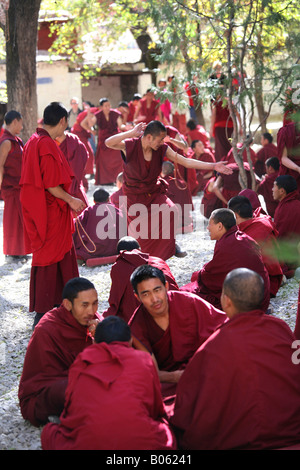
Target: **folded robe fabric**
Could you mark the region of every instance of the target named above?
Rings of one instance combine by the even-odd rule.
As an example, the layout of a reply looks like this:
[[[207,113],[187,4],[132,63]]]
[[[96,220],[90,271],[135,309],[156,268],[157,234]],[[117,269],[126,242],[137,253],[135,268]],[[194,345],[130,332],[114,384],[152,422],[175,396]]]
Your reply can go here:
[[[128,343],[114,342],[109,344],[103,343],[93,345],[79,355],[70,370],[68,387],[66,393],[66,399],[65,408],[60,418],[60,425],[49,423],[43,429],[41,438],[43,450],[171,450],[176,448],[176,441],[167,423],[164,419],[164,410],[157,371],[149,353],[134,350]]]

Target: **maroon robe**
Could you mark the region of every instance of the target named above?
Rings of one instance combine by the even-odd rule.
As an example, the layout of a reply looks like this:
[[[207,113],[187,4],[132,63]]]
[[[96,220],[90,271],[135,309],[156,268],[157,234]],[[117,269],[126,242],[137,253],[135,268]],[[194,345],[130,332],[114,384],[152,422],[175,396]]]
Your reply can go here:
[[[167,195],[170,200],[175,204],[176,204],[179,210],[179,214],[182,214],[178,221],[178,233],[185,233],[193,231],[193,219],[191,213],[193,209],[193,203],[191,194],[187,186],[185,181],[175,178],[169,175],[163,178],[168,184]]]
[[[95,114],[97,120],[98,132],[98,142],[95,160],[96,166],[95,185],[101,185],[115,183],[118,174],[123,171],[123,164],[120,151],[109,148],[105,145],[105,140],[109,137],[118,133],[119,132],[117,119],[122,115],[118,110],[110,110],[109,115],[109,119],[107,120],[102,110]]]
[[[222,188],[222,194],[227,201],[228,201],[233,197],[238,195],[242,189],[239,180],[239,166],[235,163],[229,163],[227,166],[232,169],[232,174],[222,174],[223,187]],[[252,187],[251,175],[249,165],[248,163],[244,163],[245,170],[247,179],[247,187],[250,188]],[[228,206],[223,203],[224,208]]]
[[[119,316],[128,322],[132,316],[135,310],[140,304],[140,303],[135,296],[130,280],[130,276],[137,267],[141,265],[148,264],[156,267],[163,271],[164,274],[169,285],[169,290],[179,290],[178,286],[171,272],[169,267],[165,261],[161,259],[142,252],[139,250],[135,249],[131,251],[121,251],[121,252],[112,267],[110,272],[111,280],[111,287],[108,302],[109,302],[109,306],[107,310],[102,313],[104,317],[115,315]]]
[[[30,310],[39,313],[44,313],[60,303],[62,290],[66,282],[70,279],[78,276],[78,268],[76,260],[72,237],[74,229],[73,219],[69,205],[61,199],[54,197],[46,188],[61,186],[68,193],[73,176],[71,168],[64,155],[45,129],[38,128],[25,145],[23,155],[22,172],[20,182],[21,190],[20,197],[25,227],[29,240],[26,253],[32,253],[32,264],[30,286]]]
[[[120,197],[124,196],[122,187],[121,187],[110,195],[110,201],[115,207],[120,208]]]
[[[264,314],[258,310],[238,314],[219,328],[196,352],[183,374],[178,384],[174,412],[169,422],[178,429],[178,442],[180,449],[219,450],[240,449],[249,450],[275,448],[292,445],[300,442],[300,382],[299,365],[292,364],[291,355],[291,347],[294,337],[289,327],[280,319]]]
[[[215,141],[215,160],[220,161],[223,157],[227,155],[231,148],[231,144],[229,140],[233,132],[233,122],[230,115],[229,109],[227,105],[223,106],[222,100],[217,100],[213,105],[216,109],[216,117],[214,125],[213,134]]]
[[[153,99],[150,104],[150,106],[147,105],[147,101],[145,97],[140,100],[140,108],[137,119],[141,120],[147,124],[152,121],[157,119],[158,117],[158,112],[160,105],[160,104],[159,100],[157,100]]]
[[[121,211],[113,205],[109,203],[104,202],[102,203],[97,203],[92,206],[87,207],[77,219],[76,224],[76,229],[73,235],[73,239],[76,252],[77,258],[85,260],[92,258],[105,257],[117,254],[117,246],[120,236],[120,231],[122,228],[123,215]],[[125,221],[125,232],[126,230],[126,219]]]
[[[76,359],[70,370],[65,407],[60,419],[60,424],[49,423],[44,428],[41,435],[42,449],[48,450],[176,450],[176,440],[165,419],[165,415],[158,376],[155,366],[149,354],[135,350],[127,343],[115,342],[108,344],[102,342],[85,349]]]
[[[297,340],[300,340],[300,285],[299,288],[298,299],[297,312],[296,319],[295,323],[294,334]]]
[[[193,195],[200,191],[203,191],[205,186],[208,179],[207,175],[214,172],[212,171],[214,170],[196,170],[196,176],[198,184],[198,186],[195,191],[194,189]],[[192,154],[191,158],[202,161],[202,162],[215,163],[216,161],[213,153],[208,150],[210,149],[205,149],[203,153],[201,154],[199,158],[195,156],[195,153]]]
[[[277,146],[272,143],[269,143],[265,145],[256,153],[256,161],[254,167],[255,173],[260,177],[265,174],[265,164],[266,160],[272,157],[278,157],[278,151]]]
[[[18,393],[22,416],[36,426],[45,423],[49,415],[59,415],[63,409],[69,368],[78,354],[85,348],[93,343],[87,328],[79,324],[72,314],[61,305],[45,314],[36,326],[28,344]],[[97,313],[95,318],[101,317]]]
[[[210,191],[209,192],[209,187],[210,183],[215,181],[216,177],[214,176],[208,180],[204,188],[203,195],[201,202],[200,210],[202,214],[205,218],[209,219],[209,218],[211,214],[214,210],[222,207],[222,201],[218,198],[214,192]]]
[[[71,129],[71,133],[77,135],[81,142],[84,144],[88,154],[88,159],[87,159],[84,171],[84,175],[89,174],[94,174],[94,152],[90,142],[91,132],[85,129],[80,124],[87,115],[87,110],[86,110],[78,114],[76,121]],[[90,108],[93,113],[99,109],[97,108]]]
[[[126,157],[124,165],[123,176],[124,180],[123,187],[124,194],[127,198],[128,216],[128,234],[137,239],[142,251],[166,260],[175,254],[175,227],[177,227],[177,222],[178,212],[175,206],[166,194],[167,186],[164,180],[160,176],[163,160],[168,146],[164,144],[155,151],[152,151],[152,160],[147,163],[144,157],[141,141],[141,138],[125,139],[126,149]]]
[[[71,168],[74,175],[69,191],[71,195],[75,197],[80,199],[88,205],[88,201],[85,190],[83,185],[83,181],[85,174],[85,170],[88,159],[88,154],[85,146],[77,136],[68,132],[63,142],[59,144],[59,147],[64,154]]]
[[[149,352],[154,354],[160,370],[171,371],[185,368],[187,364],[199,346],[222,324],[227,320],[226,314],[199,297],[190,293],[177,291],[168,291],[169,319],[169,325],[166,331],[160,328],[142,304],[137,308],[129,322],[130,327],[133,335],[147,348]]]
[[[187,129],[186,136],[186,137],[189,141],[190,145],[194,140],[199,140],[203,143],[205,148],[209,149],[209,151],[214,152],[210,144],[209,135],[208,133],[203,126],[199,125],[197,125],[195,129]]]
[[[181,287],[181,291],[187,291],[195,293],[213,305],[217,308],[221,308],[221,304],[220,299],[224,280],[226,276],[231,270],[244,267],[252,270],[258,273],[264,279],[265,293],[261,308],[265,311],[268,309],[270,297],[270,285],[269,276],[262,259],[259,246],[253,239],[234,226],[225,233],[215,244],[213,259],[207,263],[197,272],[193,273],[190,283],[185,286]]]
[[[300,166],[300,132],[296,128],[295,122],[290,122],[281,128],[280,128],[277,135],[278,158],[281,162],[282,155],[285,146],[287,149],[287,155],[289,159],[293,161],[296,165]],[[280,175],[284,174],[288,174],[292,176],[296,179],[298,187],[298,192],[300,189],[300,174],[298,171],[292,170],[288,168],[281,163],[279,171]]]
[[[272,189],[275,181],[279,173],[280,172],[276,172],[274,173],[266,176],[259,184],[257,190],[257,194],[262,195],[264,199],[266,207],[269,216],[270,215],[273,219],[274,217],[275,211],[278,205],[278,201],[275,201],[273,197]]]
[[[236,162],[233,153],[233,149],[231,148],[227,154],[220,160],[225,161],[229,162],[227,163],[232,163],[236,164]],[[257,156],[254,150],[250,147],[249,147],[251,162],[252,160],[253,167],[254,167],[256,160]],[[243,162],[249,165],[248,160],[247,154],[247,150],[245,149],[243,152],[242,156],[243,158]],[[237,148],[241,148],[242,144],[237,144]]]
[[[297,191],[293,191],[287,195],[284,199],[280,201],[276,209],[274,217],[274,222],[277,229],[279,233],[279,239],[288,238],[300,238],[300,203],[299,196]]]
[[[262,252],[262,259],[269,274],[270,282],[270,293],[272,297],[275,297],[282,282],[283,273],[279,262],[275,257],[275,249],[277,246],[277,242],[278,232],[269,216],[260,216],[244,221],[239,224],[239,230],[247,234],[252,238],[260,245]],[[273,249],[274,257],[270,254]]]
[[[11,144],[11,149],[7,156],[4,166],[4,171],[1,189],[1,196],[4,201],[3,220],[3,254],[14,256],[21,256],[27,253],[25,245],[25,237],[22,210],[20,199],[20,187],[19,183],[21,175],[22,162],[23,144],[22,140],[18,137],[12,135],[9,131],[5,129],[0,138],[0,146],[4,141],[9,140]]]

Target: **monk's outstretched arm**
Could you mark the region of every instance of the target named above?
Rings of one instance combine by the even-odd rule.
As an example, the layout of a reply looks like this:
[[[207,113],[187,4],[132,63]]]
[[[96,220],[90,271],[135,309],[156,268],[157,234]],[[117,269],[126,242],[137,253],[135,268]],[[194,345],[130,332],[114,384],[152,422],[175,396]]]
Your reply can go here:
[[[288,148],[284,147],[281,160],[282,165],[283,165],[288,168],[297,172],[300,173],[300,167],[290,159],[287,155],[287,149]]]
[[[167,158],[173,162],[176,163],[176,162],[186,168],[192,168],[200,170],[214,170],[220,173],[228,174],[232,174],[232,169],[227,167],[226,164],[228,162],[204,162],[190,158],[187,158],[173,151],[169,146],[166,153]]]
[[[143,132],[145,127],[145,123],[140,122],[142,123],[137,124],[134,128],[127,131],[116,134],[110,137],[105,140],[105,145],[109,148],[113,148],[111,149],[125,151],[125,144],[124,140],[128,138],[132,138],[139,137],[141,136]]]
[[[53,196],[63,200],[64,201],[68,204],[69,204],[70,208],[76,212],[81,212],[86,206],[86,204],[80,199],[76,198],[72,196],[68,193],[60,186],[58,186],[51,188],[47,188],[47,189]]]

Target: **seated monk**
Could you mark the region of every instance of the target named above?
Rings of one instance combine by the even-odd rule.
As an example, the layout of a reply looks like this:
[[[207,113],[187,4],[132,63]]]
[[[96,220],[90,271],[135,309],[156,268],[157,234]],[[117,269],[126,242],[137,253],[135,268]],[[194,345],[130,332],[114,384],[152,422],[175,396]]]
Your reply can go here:
[[[261,142],[262,148],[257,152],[256,157],[257,157],[254,168],[255,170],[256,175],[260,177],[264,174],[265,166],[266,161],[270,158],[279,156],[278,155],[278,151],[277,147],[273,142],[273,136],[269,133],[267,132],[262,134],[261,138]]]
[[[172,450],[176,449],[176,440],[166,420],[158,376],[153,362],[148,354],[142,351],[138,351],[131,347],[132,342],[130,328],[122,319],[115,317],[107,317],[97,327],[95,335],[95,343],[79,354],[70,370],[65,406],[59,423],[49,423],[43,428],[41,439],[43,450]]]
[[[275,211],[274,218],[275,225],[279,233],[278,238],[280,245],[279,249],[280,251],[278,255],[282,261],[286,261],[283,271],[287,278],[293,277],[295,269],[299,266],[299,262],[297,248],[300,238],[300,203],[296,180],[290,175],[279,175],[275,180],[272,191],[274,200],[279,201],[279,203]],[[291,260],[285,257],[290,256],[290,250],[293,260]]]
[[[280,165],[279,161],[277,157],[271,157],[265,162],[266,173],[264,177],[258,184],[256,190],[258,195],[262,195],[264,199],[267,211],[270,216],[274,218],[275,211],[279,201],[275,201],[273,197],[272,190],[274,182],[279,174],[279,169]]]
[[[216,182],[216,176],[214,176],[208,180],[204,188],[202,200],[201,199],[200,211],[203,216],[208,219],[213,211],[218,208],[222,208],[222,203],[221,199],[217,196],[214,190],[215,180]]]
[[[260,308],[264,295],[264,284],[260,275],[245,268],[239,268],[226,275],[222,292],[222,306],[229,320],[216,330],[205,343],[201,345],[185,369],[178,384],[175,405],[170,421],[175,428],[179,448],[201,450],[256,450],[284,448],[300,443],[300,386],[299,365],[294,364],[291,358],[291,347],[295,338],[288,325],[281,319],[265,314]]]
[[[191,149],[192,151],[191,158],[198,160],[209,162],[215,162],[214,152],[205,147],[204,143],[200,140],[193,140],[191,144]],[[207,181],[214,175],[214,171],[197,170],[196,173],[197,183],[197,187],[193,190],[193,195],[196,195],[199,191],[203,191]]]
[[[225,320],[225,314],[196,295],[186,292],[168,290],[168,284],[162,271],[150,265],[144,265],[137,268],[131,276],[131,282],[136,296],[141,303],[134,313],[129,323],[133,337],[133,343],[136,348],[150,352],[157,365],[160,380],[163,386],[162,391],[164,398],[173,394],[176,389],[176,385],[184,369],[196,350]]]
[[[123,213],[117,208],[113,204],[109,203],[109,193],[105,190],[100,188],[95,191],[93,195],[95,205],[87,207],[79,217],[76,224],[77,230],[74,232],[73,237],[77,258],[86,261],[87,259],[117,255],[117,244],[119,239],[119,235],[124,223],[126,229],[126,222],[123,221]]]
[[[178,233],[185,233],[193,231],[193,219],[192,217],[193,203],[191,194],[186,182],[174,175],[174,164],[167,160],[162,163],[162,167],[161,176],[168,184],[166,193],[168,198],[177,206],[178,210]]]
[[[238,229],[234,213],[230,209],[224,208],[214,210],[209,219],[208,228],[211,240],[216,240],[213,257],[211,261],[207,262],[199,271],[192,274],[191,283],[181,287],[181,291],[189,291],[199,296],[209,302],[217,308],[221,308],[221,296],[223,283],[225,278],[229,271],[241,267],[246,267],[255,271],[262,276],[265,284],[265,294],[261,308],[265,311],[268,309],[270,297],[270,285],[269,276],[262,259],[261,252],[258,244],[250,237]]]
[[[215,194],[223,203],[223,207],[227,207],[228,201],[233,197],[239,194],[240,191],[242,190],[239,177],[239,166],[235,163],[231,163],[227,165],[232,171],[232,173],[227,175],[219,174],[216,179],[214,185],[213,190]],[[246,175],[247,181],[247,188],[251,188],[252,185],[250,169],[248,163],[244,163],[244,167]]]
[[[278,232],[270,217],[261,215],[258,217],[254,217],[251,203],[247,197],[239,195],[231,199],[228,204],[228,208],[234,212],[238,229],[247,234],[257,242],[261,248],[263,262],[269,274],[270,284],[270,293],[271,297],[275,297],[282,282],[283,274],[282,269],[275,255],[275,248],[277,245]]]
[[[110,201],[115,207],[120,208],[120,197],[124,197],[123,190],[123,172],[120,172],[117,176],[116,180],[116,184],[117,190],[112,193],[109,198]]]
[[[98,302],[97,292],[93,284],[85,278],[74,278],[67,282],[63,290],[63,300],[61,305],[45,314],[35,328],[27,348],[18,394],[22,416],[36,427],[46,423],[50,415],[60,415],[63,409],[68,378],[68,372],[71,365],[78,354],[93,342],[93,333],[96,324],[101,318],[97,312]]]
[[[162,270],[166,278],[170,290],[180,290],[172,274],[168,265],[165,261],[157,257],[142,252],[136,239],[129,236],[125,236],[120,239],[117,246],[117,251],[119,254],[111,269],[110,275],[111,277],[111,285],[109,299],[108,298],[109,306],[107,310],[102,313],[104,317],[115,315],[120,317],[128,323],[135,310],[140,304],[134,293],[130,280],[130,276],[137,267],[144,264],[148,264],[156,267]]]

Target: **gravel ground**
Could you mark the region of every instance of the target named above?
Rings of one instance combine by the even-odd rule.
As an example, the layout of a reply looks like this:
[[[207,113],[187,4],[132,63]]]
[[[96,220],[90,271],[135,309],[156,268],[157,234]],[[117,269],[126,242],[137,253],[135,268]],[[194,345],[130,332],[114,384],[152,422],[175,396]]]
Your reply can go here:
[[[1,252],[0,259],[0,309],[2,329],[0,340],[0,450],[41,450],[40,439],[41,428],[36,428],[24,421],[19,410],[17,394],[19,381],[22,370],[26,348],[32,332],[33,314],[28,312],[29,295],[29,282],[31,263],[30,258],[26,263],[17,262],[7,263]],[[200,214],[200,195],[194,198],[194,232],[178,236],[177,240],[182,248],[189,254],[184,258],[172,257],[168,262],[172,272],[180,287],[190,281],[190,276],[192,272],[197,270],[212,257],[214,243],[209,238],[206,228],[206,222]],[[280,288],[278,295],[271,302],[275,315],[286,321],[293,330],[294,326],[297,306],[299,282],[293,278]],[[103,312],[108,305],[107,301],[110,288],[110,265],[98,267],[79,266],[80,275],[89,279],[94,283],[98,291],[99,299],[99,312]],[[0,244],[2,247],[2,227],[3,201],[0,201]],[[91,181],[88,195],[90,200],[95,188]],[[105,188],[111,193],[115,189],[112,185]]]

